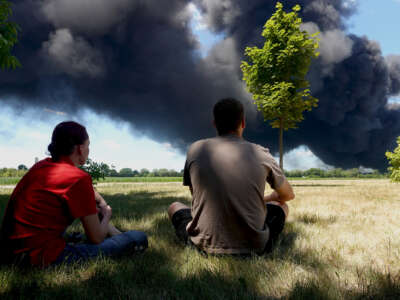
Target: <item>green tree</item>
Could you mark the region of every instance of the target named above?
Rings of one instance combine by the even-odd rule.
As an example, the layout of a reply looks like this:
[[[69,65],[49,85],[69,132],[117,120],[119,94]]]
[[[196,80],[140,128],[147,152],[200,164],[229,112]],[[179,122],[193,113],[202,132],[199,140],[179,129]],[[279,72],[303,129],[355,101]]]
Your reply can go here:
[[[112,168],[109,173],[109,176],[112,177],[118,177],[119,175],[118,171],[116,169]]]
[[[28,169],[24,164],[20,164],[18,167],[18,170],[28,170]]]
[[[166,177],[170,175],[170,171],[169,170],[165,168],[162,168],[158,170],[158,175],[161,177]]]
[[[144,168],[143,167],[140,171],[140,177],[145,177],[149,176],[150,172],[148,169]]]
[[[5,69],[14,69],[21,66],[19,61],[15,56],[11,55],[11,51],[14,46],[18,41],[18,36],[19,26],[13,22],[9,21],[9,18],[12,14],[11,4],[6,0],[0,0],[0,68],[4,70]]]
[[[388,169],[390,177],[392,181],[396,182],[400,181],[400,136],[399,138],[398,136],[397,141],[398,146],[395,148],[393,152],[389,152],[389,151],[386,152],[386,156],[390,165]]]
[[[246,47],[245,54],[249,61],[242,61],[243,79],[246,83],[248,91],[253,94],[253,98],[257,107],[263,114],[265,121],[269,120],[272,128],[279,128],[279,140],[280,166],[283,170],[283,131],[292,128],[297,128],[296,124],[304,119],[303,112],[317,106],[318,100],[311,96],[310,86],[305,77],[309,69],[312,59],[318,57],[318,41],[316,37],[318,33],[311,35],[299,28],[303,20],[297,16],[301,8],[298,4],[292,8],[292,12],[287,13],[283,10],[283,6],[279,1],[276,5],[276,11],[266,23],[262,35],[266,39],[263,48],[253,47]]]
[[[122,168],[119,172],[119,176],[124,177],[131,177],[133,176],[133,172],[131,168]]]
[[[85,164],[86,165],[81,166],[80,168],[86,172],[91,176],[92,180],[95,184],[101,179],[105,179],[110,169],[108,165],[102,162],[100,163],[94,161],[90,159],[88,159]]]

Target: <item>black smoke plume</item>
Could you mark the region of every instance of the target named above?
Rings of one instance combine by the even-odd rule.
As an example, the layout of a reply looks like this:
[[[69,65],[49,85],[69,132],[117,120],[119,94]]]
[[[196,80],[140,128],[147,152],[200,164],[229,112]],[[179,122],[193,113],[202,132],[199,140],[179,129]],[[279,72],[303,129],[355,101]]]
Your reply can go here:
[[[211,124],[212,105],[220,98],[231,96],[241,99],[246,103],[248,114],[248,128],[245,134],[249,140],[268,146],[273,152],[277,152],[277,133],[266,125],[256,112],[249,95],[245,92],[239,67],[245,46],[262,45],[261,28],[273,12],[277,1],[194,0],[212,31],[224,34],[225,38],[214,47],[204,59],[199,54],[199,44],[192,32],[190,24],[191,14],[188,8],[189,1],[179,0],[160,1],[154,0],[15,0],[13,4],[15,21],[20,24],[22,31],[15,53],[23,65],[21,70],[0,73],[0,101],[10,104],[67,111],[78,115],[82,108],[88,108],[98,113],[106,114],[115,119],[129,122],[135,129],[159,141],[166,141],[183,150],[192,141],[215,134]],[[362,166],[386,169],[384,152],[394,147],[395,138],[400,134],[400,108],[388,104],[389,97],[400,93],[400,56],[383,57],[379,45],[365,37],[346,34],[346,19],[355,12],[355,7],[345,0],[292,0],[283,2],[288,9],[297,3],[301,5],[305,31],[321,31],[321,57],[313,63],[309,77],[314,95],[320,99],[319,107],[306,115],[299,128],[285,133],[285,151],[304,144],[327,164],[345,168]]]

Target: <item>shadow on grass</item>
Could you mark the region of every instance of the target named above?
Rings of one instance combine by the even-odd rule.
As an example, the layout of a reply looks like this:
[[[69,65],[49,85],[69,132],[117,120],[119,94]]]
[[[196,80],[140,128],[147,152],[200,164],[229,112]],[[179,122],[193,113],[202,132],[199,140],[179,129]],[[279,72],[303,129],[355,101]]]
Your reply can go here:
[[[284,230],[280,235],[278,241],[273,250],[271,254],[266,254],[266,258],[273,260],[278,260],[290,262],[303,268],[311,271],[316,273],[322,272],[326,269],[332,267],[320,259],[320,254],[312,251],[306,251],[296,247],[296,240],[305,234],[297,225],[296,223],[290,222],[286,222]]]
[[[4,212],[5,214],[5,209],[9,200],[11,194],[0,194],[0,220],[4,219],[3,218]],[[0,222],[0,227],[1,225],[1,220]]]
[[[133,259],[96,260],[96,264],[92,266],[90,278],[77,278],[67,279],[64,284],[47,284],[45,271],[29,272],[23,275],[13,276],[9,279],[10,285],[6,293],[0,294],[1,299],[37,298],[49,299],[136,299],[253,299],[262,297],[248,288],[246,281],[240,278],[236,279],[217,272],[200,271],[194,275],[190,275],[183,278],[174,272],[174,267],[168,257],[154,249],[150,249],[145,253]],[[80,276],[71,266],[71,277]],[[68,267],[60,267],[60,271],[68,273]]]
[[[155,192],[141,191],[137,192],[133,191],[127,194],[121,194],[105,195],[106,201],[110,204],[113,209],[113,218],[132,218],[137,219],[150,217],[156,213],[166,212],[170,204],[177,201],[190,205],[189,199],[185,197],[176,197],[170,196],[170,192],[162,192],[164,191]]]
[[[210,268],[198,266],[199,271],[184,274],[181,268],[185,267],[190,271],[197,254],[194,250],[185,249],[176,240],[173,228],[165,213],[171,202],[178,201],[188,203],[188,197],[171,197],[170,193],[141,191],[107,196],[107,200],[113,207],[114,218],[149,218],[152,223],[151,229],[147,232],[150,238],[150,248],[144,253],[133,257],[125,257],[117,259],[99,259],[81,266],[63,266],[47,270],[38,270],[34,269],[25,271],[9,267],[0,267],[0,280],[6,288],[0,287],[0,298],[5,299],[33,298],[48,299],[166,299],[277,299],[259,292],[257,281],[263,276],[274,278],[282,276],[280,262],[288,262],[298,266],[317,276],[317,280],[300,278],[283,298],[288,299],[377,299],[381,298],[394,299],[400,297],[399,279],[384,274],[374,273],[361,276],[358,290],[350,289],[338,279],[332,278],[332,266],[326,260],[322,260],[320,253],[300,249],[295,243],[301,238],[306,239],[306,234],[296,222],[288,222],[272,253],[259,258],[246,260],[222,257],[220,266],[228,267]],[[308,224],[317,224],[321,220],[312,215],[301,216],[298,221]],[[182,255],[182,251],[186,251],[191,260],[190,264],[176,260],[169,255]],[[0,195],[0,207],[4,207],[10,195]],[[163,247],[167,247],[168,251],[163,248],[151,243],[163,243]],[[50,280],[55,276],[60,276],[60,280]],[[272,265],[271,269],[265,270],[266,265]]]
[[[336,216],[322,217],[317,214],[307,213],[303,213],[296,218],[297,221],[300,222],[307,224],[326,225],[335,224],[333,223],[337,222],[338,217]]]

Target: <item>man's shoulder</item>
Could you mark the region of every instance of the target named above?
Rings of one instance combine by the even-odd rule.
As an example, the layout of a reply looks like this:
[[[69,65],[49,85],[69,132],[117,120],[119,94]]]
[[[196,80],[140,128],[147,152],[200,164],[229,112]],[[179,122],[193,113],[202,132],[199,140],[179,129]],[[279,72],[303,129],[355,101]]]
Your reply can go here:
[[[224,137],[218,136],[214,137],[198,140],[192,143],[189,148],[189,152],[200,149],[206,146],[211,148],[215,145],[226,142],[226,137]],[[243,138],[238,138],[234,139],[230,139],[230,141],[232,141],[238,145],[246,146],[254,149],[254,150],[268,154],[270,154],[270,152],[268,148],[263,146],[259,144],[253,143]]]
[[[262,145],[250,142],[246,142],[250,149],[251,147],[251,152],[257,156],[259,160],[269,165],[271,162],[275,161],[275,159],[272,155],[269,149],[269,148],[262,146]]]
[[[246,144],[253,148],[254,149],[261,152],[268,154],[270,154],[269,148],[263,146],[259,144],[254,143],[246,140],[244,140]]]
[[[189,147],[188,152],[190,152],[203,147],[204,145],[212,143],[215,138],[208,138],[204,139],[198,140],[192,143]]]

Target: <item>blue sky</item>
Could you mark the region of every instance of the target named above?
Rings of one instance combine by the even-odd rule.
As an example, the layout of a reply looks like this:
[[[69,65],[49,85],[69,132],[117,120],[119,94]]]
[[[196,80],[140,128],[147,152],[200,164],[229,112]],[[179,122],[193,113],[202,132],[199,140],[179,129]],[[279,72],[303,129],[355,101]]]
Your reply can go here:
[[[393,54],[400,54],[400,45],[398,35],[398,31],[400,27],[400,21],[399,17],[400,9],[400,0],[383,0],[379,1],[375,0],[358,0],[358,13],[349,20],[349,32],[359,35],[367,35],[369,39],[377,41],[381,44],[382,51],[384,55]]]
[[[351,18],[348,23],[348,32],[356,34],[361,36],[366,35],[371,40],[377,41],[381,46],[382,54],[385,56],[392,54],[400,55],[400,48],[399,35],[398,31],[400,27],[400,20],[399,16],[400,12],[400,0],[384,0],[380,1],[374,0],[358,0],[358,13]],[[392,102],[400,102],[400,94],[399,96],[391,99]]]
[[[127,124],[114,121],[104,116],[99,116],[87,110],[78,121],[82,122],[87,128],[91,139],[90,157],[96,161],[103,161],[118,168],[127,167],[134,169],[149,168],[165,168],[179,170],[183,168],[185,156],[174,149],[167,143],[159,143],[137,133]],[[16,167],[21,163],[30,167],[34,162],[35,157],[41,159],[45,157],[52,130],[58,122],[75,118],[60,112],[55,112],[43,107],[32,110],[15,111],[3,105],[0,109],[0,167]],[[397,31],[400,27],[400,0],[358,0],[358,13],[350,19],[348,32],[366,36],[380,43],[384,55],[393,54],[400,54],[400,44]],[[307,169],[313,167],[326,167],[307,147],[302,146],[285,154],[285,169]],[[212,45],[221,38],[210,33],[201,21],[201,15],[192,8],[193,16],[193,29],[201,43],[201,51],[204,56]],[[400,101],[400,97],[392,99],[392,101]]]

